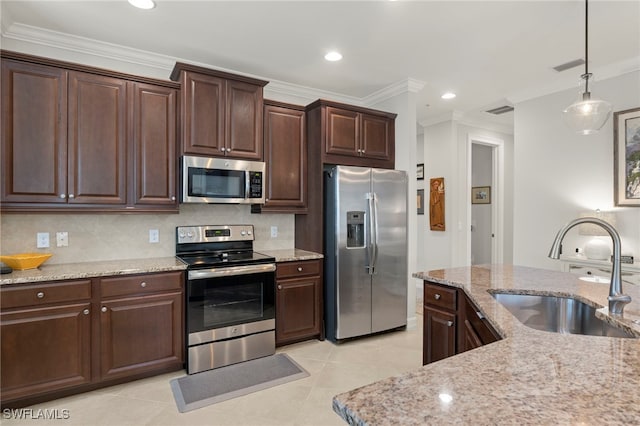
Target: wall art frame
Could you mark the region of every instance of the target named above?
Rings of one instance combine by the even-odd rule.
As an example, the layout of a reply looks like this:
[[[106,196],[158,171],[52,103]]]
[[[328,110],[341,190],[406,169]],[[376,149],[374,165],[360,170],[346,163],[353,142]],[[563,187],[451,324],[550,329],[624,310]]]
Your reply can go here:
[[[491,186],[482,186],[480,187],[471,187],[471,204],[491,204]]]
[[[615,206],[640,207],[640,107],[631,109],[614,112],[614,202]]]

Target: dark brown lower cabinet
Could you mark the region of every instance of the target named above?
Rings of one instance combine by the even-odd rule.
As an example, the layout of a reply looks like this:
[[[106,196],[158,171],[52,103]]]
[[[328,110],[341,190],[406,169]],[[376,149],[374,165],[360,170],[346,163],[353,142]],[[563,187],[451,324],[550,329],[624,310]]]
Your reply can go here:
[[[487,321],[480,311],[466,295],[462,289],[458,289],[435,283],[424,281],[424,292],[423,365],[443,359],[481,346],[499,340],[500,336]]]
[[[430,308],[425,308],[423,317],[424,325],[423,331],[424,335],[423,364],[431,363],[450,356],[455,355],[456,345],[456,333],[455,329],[456,323],[456,315],[454,314]]]
[[[0,291],[0,334],[1,338],[0,371],[1,376],[0,401],[2,407],[19,407],[142,377],[183,368],[184,356],[183,331],[183,271],[123,276],[5,286]]]
[[[183,363],[182,356],[183,347],[181,338],[182,312],[182,292],[175,292],[166,294],[141,296],[105,302],[101,303],[101,379],[119,378],[173,365],[179,366]]]
[[[310,260],[308,261],[299,261],[278,263],[276,273],[276,345],[281,345],[319,337],[322,338],[322,260]]]
[[[1,346],[1,375],[2,385],[1,394],[3,402],[42,393],[90,383],[91,379],[91,327],[90,304],[87,302],[54,306],[14,310],[10,312],[3,312],[0,316]]]

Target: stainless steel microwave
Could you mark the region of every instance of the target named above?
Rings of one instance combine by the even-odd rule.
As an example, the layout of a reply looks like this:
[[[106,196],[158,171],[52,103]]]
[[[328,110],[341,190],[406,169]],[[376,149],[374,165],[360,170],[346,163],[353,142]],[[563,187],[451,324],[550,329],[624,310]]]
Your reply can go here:
[[[182,184],[181,203],[213,203],[236,204],[264,204],[265,198],[265,163],[261,162],[209,157],[183,156],[181,164]]]

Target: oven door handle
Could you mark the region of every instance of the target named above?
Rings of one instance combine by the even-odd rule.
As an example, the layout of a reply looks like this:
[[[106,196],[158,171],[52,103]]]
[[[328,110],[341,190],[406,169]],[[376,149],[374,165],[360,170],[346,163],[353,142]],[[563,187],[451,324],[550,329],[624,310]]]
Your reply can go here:
[[[259,273],[271,272],[276,270],[276,265],[272,263],[270,264],[248,265],[243,266],[227,267],[205,269],[188,271],[188,279],[191,280],[211,278],[231,276],[252,274]]]

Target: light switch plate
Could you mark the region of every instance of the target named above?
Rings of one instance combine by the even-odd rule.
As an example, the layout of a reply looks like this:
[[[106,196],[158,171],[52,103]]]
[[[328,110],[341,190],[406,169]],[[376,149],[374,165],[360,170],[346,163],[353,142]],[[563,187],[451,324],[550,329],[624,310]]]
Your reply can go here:
[[[37,235],[37,248],[47,248],[50,246],[49,237],[49,233],[47,232],[38,232]]]
[[[271,226],[271,238],[277,238],[278,234],[278,227],[276,226]]]
[[[68,245],[68,232],[57,232],[56,235],[56,239],[57,247],[67,247]]]
[[[149,243],[158,243],[159,241],[159,230],[155,229],[150,229],[149,232]]]

